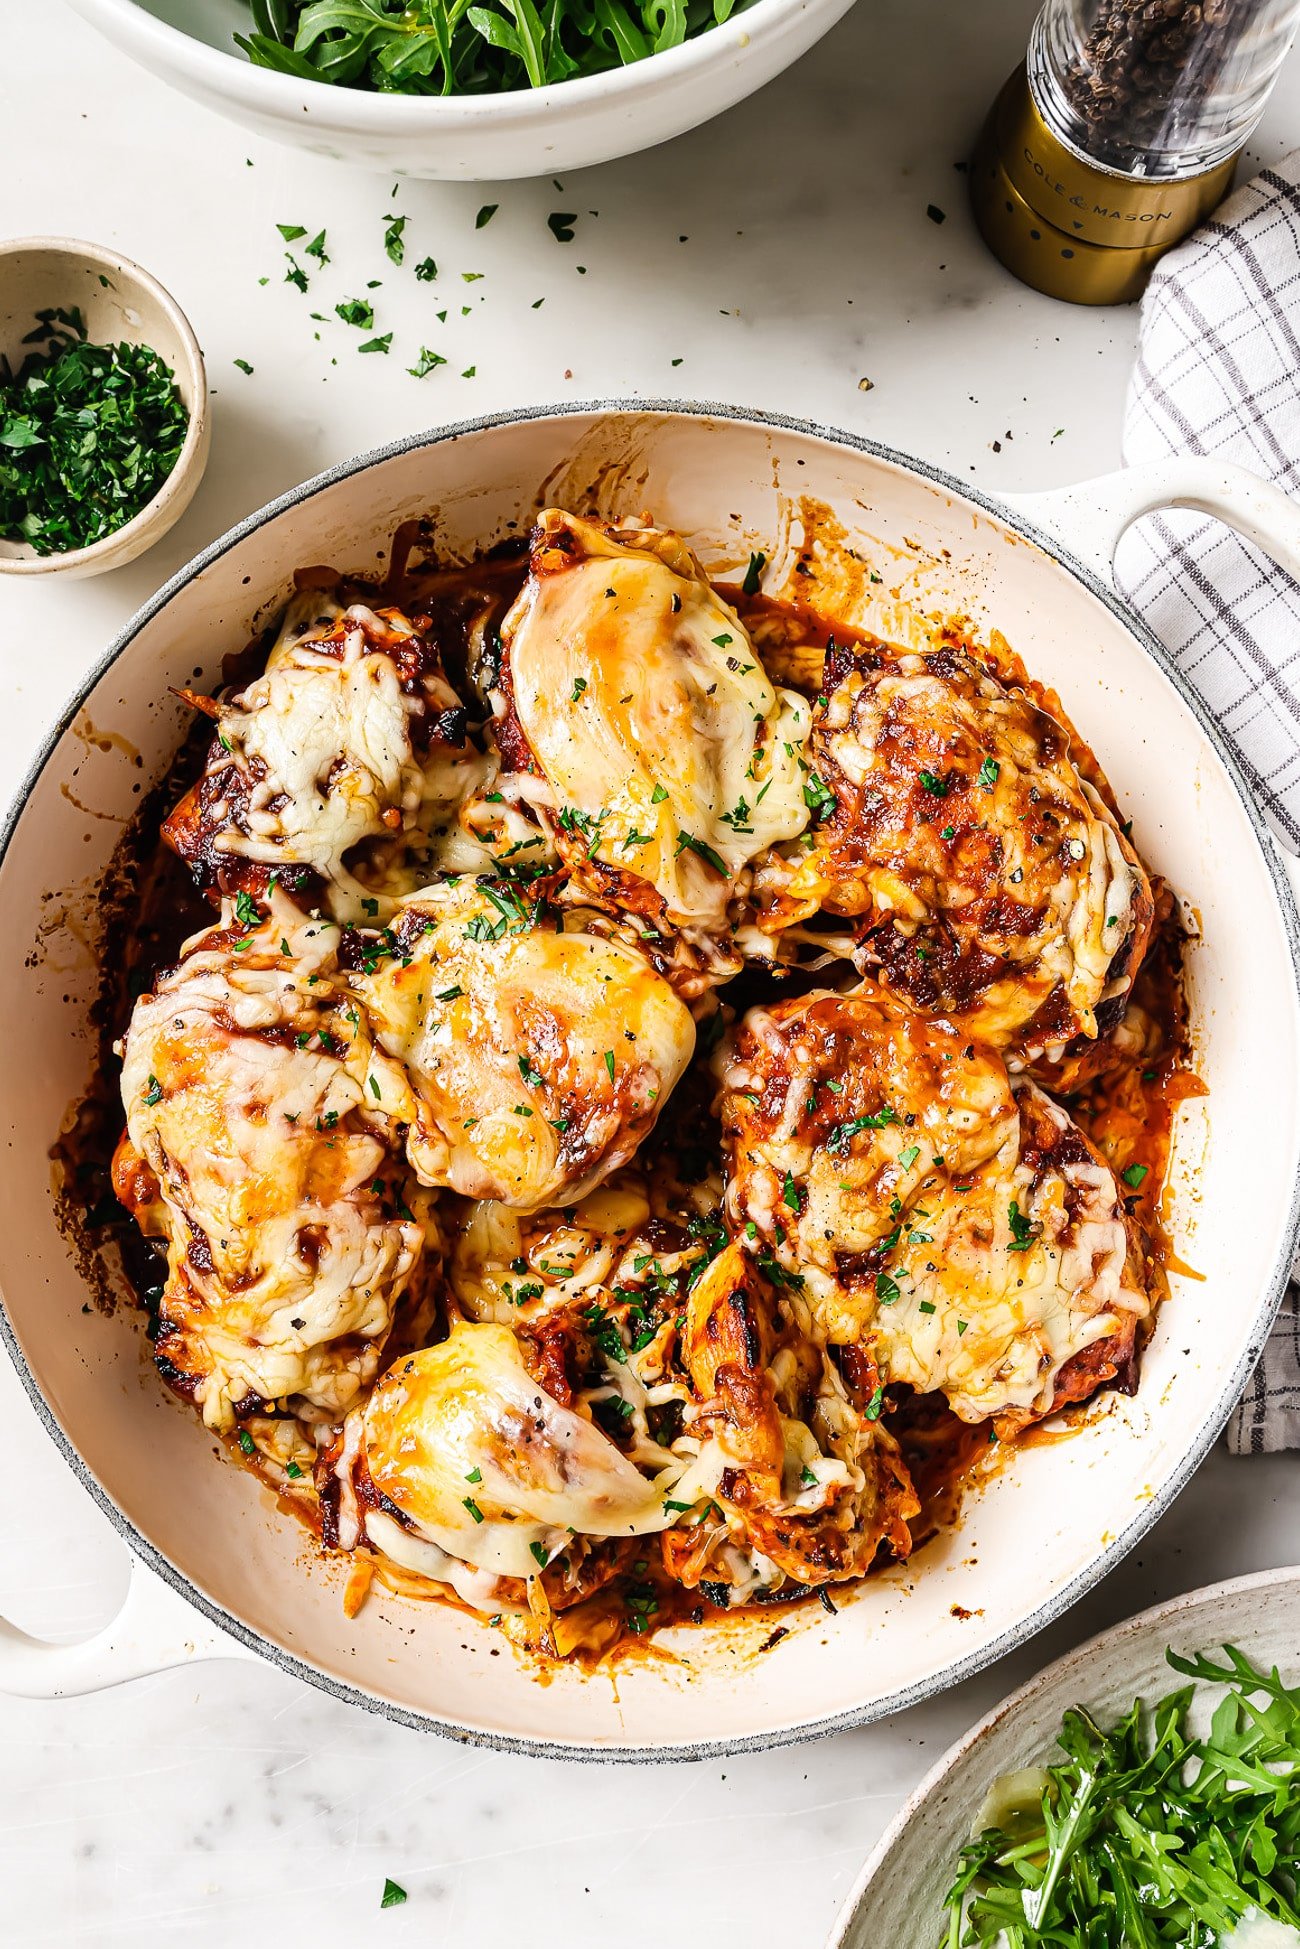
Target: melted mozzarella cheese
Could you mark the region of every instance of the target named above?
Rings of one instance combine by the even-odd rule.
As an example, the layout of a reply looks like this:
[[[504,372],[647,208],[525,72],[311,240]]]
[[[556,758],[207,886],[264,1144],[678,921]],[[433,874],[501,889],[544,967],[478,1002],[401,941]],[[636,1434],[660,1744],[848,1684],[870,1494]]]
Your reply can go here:
[[[343,1411],[378,1370],[378,1346],[425,1246],[423,1223],[387,1216],[378,1183],[407,1094],[401,1073],[372,1046],[363,1020],[332,972],[337,931],[282,902],[242,953],[220,936],[190,942],[179,967],[136,1003],[123,1049],[122,1093],[130,1141],[158,1179],[171,1268],[162,1308],[169,1331],[159,1350],[193,1382],[207,1423],[226,1429],[248,1396],[276,1402],[295,1395],[320,1408]]]
[[[817,912],[866,916],[878,933],[867,933],[861,956],[918,1006],[962,1022],[969,1032],[1024,1059],[1099,1031],[1097,1009],[1127,991],[1145,946],[1153,907],[1145,875],[1112,814],[1076,765],[1069,732],[1022,688],[1004,683],[966,654],[947,648],[933,654],[886,653],[883,648],[848,668],[817,709],[810,754],[837,800],[835,812],[790,876],[785,893],[797,918]]]
[[[767,847],[800,834],[807,822],[801,758],[810,715],[804,699],[773,688],[739,618],[711,589],[686,545],[665,531],[605,528],[552,509],[542,514],[534,537],[532,573],[502,626],[515,714],[548,789],[548,818],[581,875],[586,860],[651,883],[671,923],[684,929],[722,930],[738,873]]]
[[[932,1170],[937,1156],[958,1176],[983,1164],[1016,1128],[1016,1113],[1006,1069],[995,1054],[943,1023],[909,1012],[868,982],[846,995],[824,990],[748,1013],[723,1070],[722,1120],[731,1153],[729,1205],[736,1220],[755,1223],[789,1267],[808,1276],[828,1307],[838,1308],[838,1264],[844,1255],[865,1254],[895,1230],[899,1211]]]
[[[1058,1377],[1068,1361],[1149,1311],[1114,1175],[1082,1138],[1066,1113],[1025,1080],[1011,1084],[1000,1057],[945,1023],[910,1013],[869,983],[851,995],[818,992],[748,1014],[725,1067],[722,1118],[731,1156],[729,1203],[734,1218],[754,1225],[778,1263],[798,1284],[786,1301],[831,1344],[864,1346],[884,1380],[944,1394],[956,1413],[971,1422],[1001,1414],[1041,1415],[1051,1408]]]
[[[562,1406],[530,1377],[512,1333],[503,1325],[457,1322],[446,1341],[403,1358],[382,1378],[365,1410],[365,1452],[371,1480],[422,1536],[462,1562],[502,1576],[529,1578],[568,1541],[570,1532],[602,1538],[648,1533],[668,1526],[662,1490],[640,1473],[592,1422]]]
[[[1026,1160],[1023,1120],[998,1154],[968,1180],[954,1181],[950,1173],[922,1186],[910,1205],[886,1270],[898,1297],[876,1311],[873,1332],[881,1372],[922,1392],[938,1389],[960,1417],[973,1422],[1014,1411],[1038,1417],[1052,1408],[1057,1378],[1068,1360],[1150,1310],[1131,1260],[1122,1198],[1111,1170],[1082,1144],[1061,1146],[1060,1154]],[[1067,1114],[1028,1082],[1016,1089],[1022,1117],[1034,1117],[1067,1138],[1076,1134]]]
[[[423,1182],[528,1210],[578,1199],[632,1155],[692,1057],[695,1030],[690,1013],[637,947],[600,929],[600,917],[575,908],[539,917],[523,895],[465,880],[428,889],[401,904],[393,925],[403,954],[389,957],[357,981],[382,1046],[408,1070],[415,1094],[408,1156]]]
[[[456,695],[440,676],[425,675],[417,686],[406,687],[392,651],[415,637],[414,626],[396,610],[373,611],[358,603],[346,608],[312,593],[292,603],[263,674],[220,709],[218,769],[232,760],[246,774],[247,802],[214,838],[215,850],[272,865],[290,863],[309,866],[331,885],[335,911],[341,918],[359,918],[362,890],[344,862],[363,839],[391,840],[405,825],[431,845],[436,837],[464,843],[455,826],[455,810],[485,772],[485,762],[469,746],[434,740],[425,759],[414,748],[412,723],[432,710],[454,710]]]

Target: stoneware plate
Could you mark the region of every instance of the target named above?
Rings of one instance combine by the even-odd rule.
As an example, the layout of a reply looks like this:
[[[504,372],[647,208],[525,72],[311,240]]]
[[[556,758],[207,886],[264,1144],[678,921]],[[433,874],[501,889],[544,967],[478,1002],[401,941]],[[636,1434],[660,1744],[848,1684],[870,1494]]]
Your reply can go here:
[[[492,1744],[598,1757],[689,1756],[787,1741],[871,1719],[940,1690],[1041,1628],[1118,1560],[1170,1503],[1217,1435],[1266,1337],[1294,1250],[1300,1158],[1297,912],[1283,862],[1216,730],[1106,584],[1036,525],[1055,518],[1102,559],[1127,520],[1168,501],[1218,510],[1300,571],[1300,512],[1247,475],[1202,462],[1115,477],[1026,511],[1003,508],[916,463],[843,434],[720,408],[612,404],[538,411],[421,434],[332,470],[251,516],[171,581],[124,630],[51,735],[0,841],[0,1019],[13,1023],[0,1093],[0,1284],[6,1345],[56,1442],[140,1558],[124,1612],[104,1636],[70,1651],[0,1631],[0,1686],[46,1692],[87,1688],[204,1652],[253,1650],[342,1696],[404,1721]],[[441,1606],[374,1596],[352,1621],[342,1611],[341,1578],[249,1475],[214,1458],[212,1439],[156,1380],[137,1315],[96,1311],[50,1198],[50,1143],[86,1083],[93,1045],[86,1015],[96,988],[96,887],[124,826],[173,755],[189,717],[168,686],[215,683],[224,657],[277,611],[300,564],[377,569],[399,522],[431,515],[442,552],[467,554],[521,530],[539,505],[556,499],[617,516],[646,510],[691,538],[713,573],[736,573],[760,547],[771,559],[764,583],[888,635],[905,634],[919,615],[967,615],[978,632],[999,628],[1039,677],[1058,688],[1110,774],[1146,859],[1179,890],[1200,933],[1188,966],[1198,1068],[1210,1092],[1179,1117],[1168,1216],[1180,1261],[1133,1399],[1105,1396],[1073,1438],[1018,1451],[965,1507],[959,1526],[844,1598],[834,1617],[815,1604],[724,1629],[683,1630],[611,1672],[537,1674],[482,1623]],[[797,574],[805,533],[817,544]],[[761,1651],[778,1622],[789,1635]]]
[[[1218,1654],[1225,1643],[1235,1644],[1265,1671],[1276,1665],[1288,1683],[1300,1682],[1300,1567],[1273,1570],[1207,1587],[1153,1608],[1068,1653],[1009,1697],[950,1749],[911,1796],[879,1843],[835,1925],[827,1949],[936,1949],[946,1938],[948,1917],[943,1905],[963,1845],[969,1838],[988,1789],[999,1776],[1025,1767],[1057,1763],[1063,1756],[1054,1744],[1065,1710],[1076,1705],[1088,1706],[1107,1728],[1140,1697],[1149,1704],[1186,1683],[1165,1662],[1167,1647],[1183,1655]],[[1192,1717],[1194,1730],[1203,1732],[1224,1687],[1199,1686]]]

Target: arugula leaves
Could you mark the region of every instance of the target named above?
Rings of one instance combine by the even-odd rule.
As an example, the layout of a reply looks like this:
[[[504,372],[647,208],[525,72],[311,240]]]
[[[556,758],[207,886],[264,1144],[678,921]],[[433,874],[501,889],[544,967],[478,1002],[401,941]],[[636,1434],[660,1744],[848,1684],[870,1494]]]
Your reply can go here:
[[[1196,1681],[1228,1687],[1204,1737],[1193,1736],[1188,1721],[1195,1685],[1169,1693],[1147,1714],[1140,1701],[1108,1732],[1082,1707],[1066,1712],[1058,1738],[1065,1760],[1047,1769],[1041,1807],[1015,1819],[1015,1833],[993,1827],[965,1847],[945,1904],[949,1914],[944,1949],[1027,1949],[1046,1943],[1057,1949],[1163,1949],[1220,1940],[1252,1907],[1292,1927],[1300,1924],[1296,1873],[1300,1850],[1300,1689],[1287,1689],[1276,1670],[1262,1674],[1237,1648],[1227,1645],[1224,1662],[1166,1654],[1172,1669]]]
[[[472,0],[250,0],[251,32],[234,38],[252,63],[293,77],[382,92],[424,95],[483,93],[542,86],[628,64],[677,45],[728,19],[739,0],[488,0],[486,5]]]

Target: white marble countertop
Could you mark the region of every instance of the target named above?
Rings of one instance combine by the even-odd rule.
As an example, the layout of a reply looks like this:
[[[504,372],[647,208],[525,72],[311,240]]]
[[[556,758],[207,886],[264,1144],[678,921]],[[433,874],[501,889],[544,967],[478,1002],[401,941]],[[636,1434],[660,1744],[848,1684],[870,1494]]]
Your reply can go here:
[[[0,787],[8,797],[56,708],[133,607],[192,552],[262,500],[331,462],[421,424],[540,400],[667,394],[754,404],[853,428],[923,455],[992,490],[1052,485],[1114,466],[1135,314],[1060,307],[1022,290],[987,257],[972,230],[958,169],[985,105],[1023,47],[1034,0],[867,0],[791,73],[713,125],[661,151],[551,184],[403,185],[263,144],[180,99],[115,55],[57,0],[4,0],[0,83],[0,234],[73,233],[119,245],[158,274],[188,310],[206,350],[216,407],[212,465],[191,511],[144,561],[92,583],[0,589],[5,688]],[[863,1857],[908,1788],[979,1711],[1069,1643],[1151,1601],[1219,1577],[1300,1559],[1296,1458],[1236,1462],[1217,1451],[1144,1546],[1066,1620],[977,1680],[888,1724],[793,1750],[682,1767],[587,1768],[466,1751],[344,1707],[266,1666],[211,1664],[57,1704],[0,1699],[0,1864],[5,1938],[19,1949],[68,1943],[225,1945],[250,1938],[483,1946],[523,1933],[535,1949],[744,1942],[752,1949],[817,1949]],[[6,1364],[0,1383],[11,1489],[0,1508],[0,1613],[53,1637],[81,1636],[112,1615],[125,1581],[121,1545],[66,1471]],[[397,348],[429,343],[450,361],[419,383],[396,356],[357,358],[354,335],[307,319],[388,272],[381,235],[388,211],[408,215],[407,243],[443,267],[437,287],[391,278],[372,295]],[[277,222],[327,227],[333,264],[306,300],[285,282]],[[1300,138],[1300,56],[1288,65],[1255,147],[1268,160]],[[546,216],[578,209],[575,243],[555,243]],[[379,1913],[385,1875],[409,1891],[406,1905]]]

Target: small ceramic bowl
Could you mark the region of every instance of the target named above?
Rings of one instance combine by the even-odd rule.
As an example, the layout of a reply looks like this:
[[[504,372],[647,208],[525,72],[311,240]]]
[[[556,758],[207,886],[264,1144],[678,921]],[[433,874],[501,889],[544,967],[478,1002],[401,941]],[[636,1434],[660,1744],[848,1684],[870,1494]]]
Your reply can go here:
[[[942,1904],[988,1790],[999,1776],[1061,1759],[1055,1741],[1065,1710],[1080,1703],[1094,1709],[1104,1726],[1113,1724],[1139,1697],[1149,1704],[1185,1684],[1165,1661],[1168,1647],[1184,1655],[1219,1652],[1226,1642],[1237,1645],[1262,1670],[1276,1665],[1290,1684],[1300,1679],[1300,1566],[1251,1575],[1189,1593],[1136,1616],[1069,1652],[998,1706],[945,1755],[907,1801],[873,1853],[834,1927],[826,1949],[870,1949],[885,1941],[894,1949],[932,1949],[947,1936],[948,1915]],[[1203,1732],[1223,1688],[1200,1686],[1191,1717],[1194,1728]]]
[[[0,538],[0,575],[89,577],[132,561],[150,547],[175,523],[190,502],[205,467],[210,437],[205,367],[197,339],[185,315],[167,291],[141,267],[111,250],[77,240],[37,237],[0,243],[0,351],[16,370],[24,355],[21,344],[42,309],[80,307],[91,342],[126,342],[151,346],[171,369],[189,415],[189,429],[174,468],[153,498],[119,530],[86,548],[41,556],[28,544]]]

